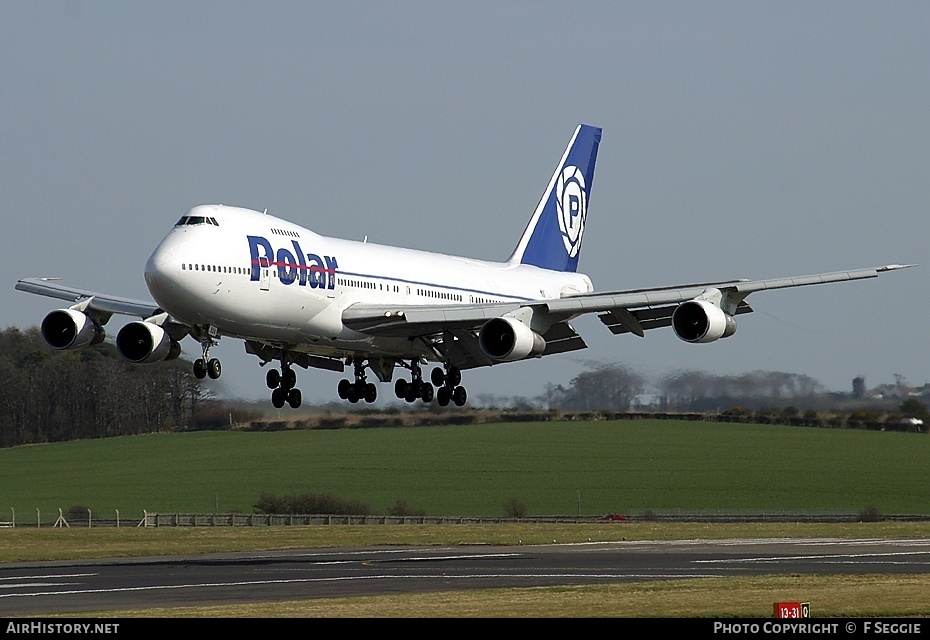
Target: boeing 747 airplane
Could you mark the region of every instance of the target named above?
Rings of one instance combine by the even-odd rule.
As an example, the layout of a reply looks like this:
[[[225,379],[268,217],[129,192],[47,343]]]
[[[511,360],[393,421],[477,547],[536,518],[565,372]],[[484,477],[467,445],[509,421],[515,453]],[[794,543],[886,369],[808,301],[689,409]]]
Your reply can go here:
[[[590,278],[576,271],[590,202],[601,129],[581,124],[576,129],[513,253],[506,261],[497,263],[320,236],[309,229],[265,213],[223,205],[198,205],[182,216],[146,262],[145,279],[154,304],[65,286],[55,279],[29,278],[18,281],[16,289],[68,301],[71,306],[50,312],[41,323],[42,336],[54,349],[72,349],[100,343],[112,314],[138,316],[115,335],[118,352],[132,363],[152,363],[179,357],[181,340],[190,335],[200,343],[202,355],[192,363],[196,378],[219,378],[222,364],[209,353],[222,336],[244,340],[246,351],[258,357],[262,366],[276,362],[265,378],[275,407],[301,405],[294,366],[342,372],[350,366],[353,375],[338,382],[338,396],[351,402],[375,402],[378,387],[365,374],[370,371],[380,382],[392,382],[397,368],[407,371],[393,383],[396,396],[410,402],[436,399],[440,405],[464,405],[467,397],[461,371],[582,349],[587,345],[569,322],[582,314],[595,313],[613,333],[643,336],[646,330],[669,326],[684,342],[707,343],[734,335],[737,315],[752,311],[745,298],[756,291],[870,278],[910,265],[890,265],[806,276],[755,281],[739,280],[596,293]],[[427,379],[423,369],[436,363]]]

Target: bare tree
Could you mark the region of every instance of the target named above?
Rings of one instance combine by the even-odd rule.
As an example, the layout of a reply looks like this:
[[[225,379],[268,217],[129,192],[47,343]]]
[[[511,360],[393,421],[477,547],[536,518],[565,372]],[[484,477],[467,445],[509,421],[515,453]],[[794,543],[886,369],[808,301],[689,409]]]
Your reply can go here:
[[[192,413],[206,392],[193,375],[189,363],[176,361],[147,366],[130,365],[116,354],[115,346],[105,344],[74,351],[54,351],[45,344],[37,329],[22,331],[12,327],[0,333],[0,446],[74,439],[104,437],[183,428],[190,424]]]
[[[557,409],[583,411],[606,410],[620,411],[629,409],[633,400],[644,391],[645,381],[642,376],[623,366],[598,364],[575,377],[567,387],[548,385],[544,400],[549,409]]]

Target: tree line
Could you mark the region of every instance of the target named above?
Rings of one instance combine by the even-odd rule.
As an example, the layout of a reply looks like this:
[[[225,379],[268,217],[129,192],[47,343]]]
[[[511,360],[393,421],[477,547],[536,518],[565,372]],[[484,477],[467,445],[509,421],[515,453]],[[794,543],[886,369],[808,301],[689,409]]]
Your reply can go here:
[[[37,328],[0,330],[0,447],[49,442],[190,429],[229,429],[232,412],[237,414],[237,423],[249,418],[249,409],[212,401],[205,386],[193,376],[190,363],[179,359],[150,366],[132,365],[119,356],[114,346],[106,343],[78,350],[56,351],[48,347]],[[615,364],[593,364],[566,384],[549,384],[537,398],[509,398],[503,406],[519,409],[570,412],[614,411],[709,412],[768,410],[781,407],[796,412],[814,413],[834,407],[843,395],[827,392],[820,383],[806,375],[767,371],[721,376],[701,371],[679,371],[651,380],[630,368]],[[913,398],[900,407],[900,415],[930,420],[925,405]],[[440,423],[470,423],[463,411],[445,411],[433,418]],[[331,416],[316,427],[349,426],[344,416]],[[852,397],[864,396],[864,380],[855,379]],[[863,415],[854,419],[875,422],[877,418]],[[494,402],[482,401],[479,395],[477,405],[494,406]],[[896,387],[905,388],[904,380],[898,380]]]
[[[668,409],[692,411],[712,411],[735,406],[757,408],[785,406],[790,405],[801,408],[822,408],[831,402],[824,387],[816,380],[807,375],[772,371],[755,371],[741,374],[717,375],[701,371],[687,370],[671,373],[661,378],[657,385],[661,404]]]
[[[566,384],[548,384],[543,394],[525,403],[525,408],[538,408],[562,411],[668,411],[717,413],[737,406],[746,410],[769,410],[777,408],[790,408],[801,411],[827,411],[850,401],[860,404],[884,404],[886,409],[889,402],[911,399],[910,407],[907,402],[900,408],[904,415],[915,415],[914,404],[923,406],[915,397],[930,398],[930,385],[912,389],[902,377],[897,375],[895,384],[878,387],[869,398],[863,377],[854,378],[852,394],[827,391],[819,381],[807,375],[765,370],[720,375],[697,370],[680,370],[651,379],[623,365],[615,364],[592,364]]]
[[[205,398],[206,390],[193,375],[189,363],[179,360],[148,366],[132,365],[119,356],[114,346],[106,343],[78,350],[56,351],[48,347],[37,328],[28,329],[8,328],[0,332],[0,447],[80,439],[130,435],[189,428],[196,409]]]

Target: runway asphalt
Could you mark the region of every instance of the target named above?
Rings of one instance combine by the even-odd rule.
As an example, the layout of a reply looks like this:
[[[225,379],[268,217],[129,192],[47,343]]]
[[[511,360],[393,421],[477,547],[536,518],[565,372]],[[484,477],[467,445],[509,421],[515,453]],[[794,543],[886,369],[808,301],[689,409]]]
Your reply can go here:
[[[930,539],[887,540],[883,539],[742,539],[738,540],[649,541],[519,546],[393,547],[282,551],[57,562],[0,564],[0,616],[39,616],[55,613],[245,603],[269,601],[474,589],[586,584],[763,574],[825,574],[926,573],[930,570]]]

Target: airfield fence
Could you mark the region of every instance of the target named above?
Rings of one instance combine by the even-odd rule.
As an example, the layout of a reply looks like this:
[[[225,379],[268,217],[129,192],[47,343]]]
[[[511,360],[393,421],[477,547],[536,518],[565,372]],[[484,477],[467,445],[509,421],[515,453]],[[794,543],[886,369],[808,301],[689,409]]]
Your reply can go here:
[[[603,516],[533,516],[517,518],[507,517],[457,516],[412,516],[313,514],[298,515],[282,514],[228,514],[144,513],[141,518],[102,518],[91,515],[76,517],[72,514],[67,517],[59,514],[57,518],[43,521],[40,516],[0,522],[0,528],[19,527],[45,528],[54,527],[252,527],[358,525],[453,525],[486,524],[590,524],[621,525],[625,522],[636,523],[648,522],[711,523],[837,523],[873,521],[890,521],[907,522],[930,521],[930,515],[884,515],[871,512],[780,512],[740,511],[687,512],[663,510],[647,510],[640,512],[631,512],[610,518]]]
[[[930,520],[930,516],[911,515],[881,516],[874,517],[860,513],[689,513],[664,512],[649,512],[625,515],[618,519],[606,520],[601,516],[534,516],[517,518],[505,517],[350,515],[293,515],[259,514],[229,514],[216,516],[188,514],[146,514],[144,526],[297,526],[320,525],[457,525],[480,524],[577,524],[637,522],[747,523],[752,522],[855,522],[871,519],[907,521]]]

